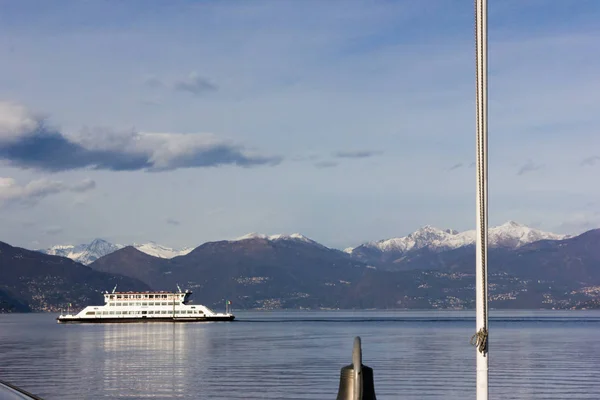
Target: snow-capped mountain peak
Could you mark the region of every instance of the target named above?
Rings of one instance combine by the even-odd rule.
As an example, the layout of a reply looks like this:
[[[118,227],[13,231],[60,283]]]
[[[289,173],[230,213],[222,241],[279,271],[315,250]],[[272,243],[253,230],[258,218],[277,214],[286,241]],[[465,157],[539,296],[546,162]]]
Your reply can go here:
[[[95,239],[88,244],[70,245],[56,245],[44,250],[37,250],[46,254],[66,257],[85,265],[89,264],[100,258],[126,246],[119,244],[114,244],[102,239]],[[157,244],[154,242],[131,245],[140,251],[153,256],[161,258],[170,258],[188,253],[194,249],[189,248],[175,249]]]
[[[264,234],[260,234],[258,233],[252,232],[237,238],[232,241],[238,241],[254,239],[262,239],[269,240],[269,236]]]
[[[105,255],[109,254],[123,247],[122,245],[110,243],[102,239],[94,239],[91,243],[87,244],[73,245],[56,245],[44,250],[38,250],[47,254],[61,256],[69,258],[86,265]]]
[[[542,231],[537,229],[531,228],[513,221],[509,221],[501,225],[490,229],[488,234],[489,238],[490,246],[499,247],[510,247],[515,248],[520,247],[526,244],[541,240],[561,240],[570,237],[569,235],[565,235]]]
[[[171,258],[187,254],[193,250],[193,248],[188,248],[176,249],[169,247],[161,245],[151,241],[151,242],[140,244],[132,244],[136,249],[145,253],[152,256],[160,258]]]
[[[404,237],[388,239],[375,242],[370,242],[364,245],[366,247],[376,248],[384,252],[389,251],[393,251],[406,252],[412,250],[416,250],[425,247],[432,246],[437,247],[441,246],[453,236],[459,234],[455,231],[447,230],[445,231],[434,227],[430,225],[425,225],[416,231]]]
[[[348,248],[343,251],[349,254],[353,254],[359,249],[367,249],[376,250],[383,253],[392,252],[400,254],[424,248],[436,251],[448,250],[474,244],[476,240],[476,230],[461,232],[449,229],[443,230],[427,225],[406,236],[366,243],[356,248]],[[561,240],[569,236],[546,232],[523,225],[514,221],[509,221],[499,226],[490,228],[488,232],[489,247],[500,247],[517,248],[529,243],[541,240]]]
[[[273,242],[284,241],[294,241],[307,243],[316,245],[324,247],[317,242],[299,233],[285,234],[278,234],[270,235],[255,233],[250,233],[243,236],[237,238],[231,241],[239,241],[255,239],[260,239],[269,241]]]
[[[278,234],[269,236],[269,240],[275,241],[282,240],[289,240],[300,241],[308,243],[316,243],[316,242],[303,235],[299,233],[293,233],[289,235],[283,234]]]

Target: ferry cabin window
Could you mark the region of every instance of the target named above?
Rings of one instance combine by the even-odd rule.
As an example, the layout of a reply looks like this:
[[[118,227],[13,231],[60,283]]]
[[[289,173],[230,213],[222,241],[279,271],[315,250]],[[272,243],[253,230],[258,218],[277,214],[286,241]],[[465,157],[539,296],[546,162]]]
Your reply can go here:
[[[121,306],[121,303],[115,303],[115,306]]]
[[[149,304],[147,302],[143,302],[142,305],[142,306],[146,306]]]
[[[95,315],[95,312],[91,311],[92,312],[86,312],[86,315]]]

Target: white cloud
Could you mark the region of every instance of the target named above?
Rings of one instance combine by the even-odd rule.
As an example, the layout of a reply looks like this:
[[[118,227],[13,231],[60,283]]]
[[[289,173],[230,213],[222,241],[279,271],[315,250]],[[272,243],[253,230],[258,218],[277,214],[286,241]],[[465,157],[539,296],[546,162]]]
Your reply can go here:
[[[334,154],[335,157],[340,158],[367,158],[375,156],[382,155],[383,153],[382,151],[366,150],[357,150],[355,151],[339,151]]]
[[[216,85],[205,78],[200,76],[197,72],[192,72],[186,78],[180,79],[175,82],[173,86],[174,90],[183,91],[189,92],[195,95],[199,95],[206,92],[216,91],[218,88]]]
[[[97,186],[96,185],[95,181],[89,178],[87,178],[82,181],[71,186],[70,190],[77,193],[83,193],[93,189]]]
[[[520,167],[517,173],[517,175],[523,175],[528,173],[531,172],[542,169],[544,166],[540,164],[537,164],[530,160],[529,161]]]
[[[426,6],[418,2],[347,2],[343,8],[333,2],[319,2],[310,8],[291,2],[219,2],[146,13],[140,18],[125,1],[114,7],[101,7],[104,13],[124,18],[128,23],[83,29],[66,16],[39,24],[36,9],[21,13],[25,35],[3,26],[21,56],[12,58],[0,45],[0,70],[14,82],[2,89],[68,125],[61,133],[89,157],[91,148],[123,158],[108,160],[94,152],[92,160],[107,169],[145,166],[141,170],[189,165],[188,137],[164,139],[153,132],[228,132],[235,143],[249,143],[276,154],[320,154],[310,163],[287,163],[278,168],[258,168],[241,174],[234,168],[180,170],[166,175],[92,172],[108,198],[92,197],[89,205],[118,216],[116,222],[85,214],[87,207],[80,210],[87,223],[80,227],[69,206],[64,211],[65,229],[78,235],[96,235],[96,231],[131,234],[133,228],[147,231],[152,240],[196,241],[237,235],[240,230],[300,230],[331,241],[375,239],[415,229],[425,223],[471,230],[474,170],[467,168],[474,155],[472,2],[440,2]],[[594,167],[578,167],[600,144],[598,112],[600,81],[594,77],[600,63],[598,19],[600,9],[589,4],[553,16],[549,10],[533,25],[527,22],[534,7],[523,1],[493,2],[490,17],[490,199],[494,204],[492,218],[542,221],[546,227],[558,226],[580,202],[599,197]],[[387,155],[374,162],[345,162],[344,168],[316,169],[312,163],[342,161],[327,157],[339,149],[383,149]],[[194,82],[186,74],[194,69],[219,87],[219,91],[192,98],[190,93],[174,92],[175,82]],[[141,132],[104,132],[86,142],[73,134],[83,125],[121,127],[139,126]],[[177,229],[165,230],[148,222],[140,229],[140,212],[150,221],[159,213],[187,221]],[[45,160],[46,168],[95,168],[85,157],[73,160],[69,152],[60,166]],[[192,148],[207,149],[216,144],[204,135],[184,135],[194,137]],[[262,208],[277,209],[285,217],[257,220]],[[221,207],[225,211],[211,216],[188,211]],[[461,161],[465,164],[451,175],[440,172]],[[160,106],[143,106],[139,99],[160,100]],[[54,213],[41,207],[34,209],[40,218]],[[21,160],[21,166],[35,166],[36,160]],[[129,195],[132,187],[148,201]],[[521,166],[531,171],[515,179]],[[139,165],[122,165],[135,156]],[[154,73],[141,84],[145,72]],[[74,17],[91,11],[84,7]],[[0,175],[17,177],[10,170]],[[39,224],[53,226],[52,219]],[[173,216],[173,206],[182,214]]]
[[[150,88],[168,88],[177,91],[189,92],[195,95],[199,95],[208,92],[218,91],[218,86],[207,78],[200,75],[195,71],[193,71],[186,76],[174,78],[169,84],[169,82],[154,75],[146,75],[143,79],[144,85]]]
[[[0,101],[0,142],[11,142],[19,139],[22,135],[39,129],[42,124],[42,117],[31,112],[24,106],[13,102],[5,101]]]
[[[0,205],[12,203],[31,205],[46,197],[64,192],[69,192],[82,193],[91,190],[95,187],[95,182],[90,179],[86,179],[80,182],[73,184],[66,184],[60,181],[44,179],[34,180],[22,186],[17,183],[15,179],[7,177],[0,177]]]
[[[0,103],[0,115],[4,115],[6,136],[11,139],[4,142],[0,141],[0,158],[15,166],[53,171],[60,171],[85,168],[103,169],[116,171],[125,170],[146,170],[157,171],[181,168],[206,167],[225,165],[235,165],[246,167],[261,165],[276,165],[281,161],[280,157],[267,157],[247,150],[242,146],[212,134],[153,133],[145,132],[121,132],[103,128],[86,129],[76,135],[68,135],[46,126],[23,107],[8,103]]]

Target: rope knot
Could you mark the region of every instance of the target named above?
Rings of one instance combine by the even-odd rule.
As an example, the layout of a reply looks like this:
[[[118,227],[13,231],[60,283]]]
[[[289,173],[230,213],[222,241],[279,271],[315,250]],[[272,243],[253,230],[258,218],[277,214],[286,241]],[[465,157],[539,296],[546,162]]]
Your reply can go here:
[[[488,332],[486,328],[481,328],[478,332],[471,337],[470,344],[477,347],[480,353],[487,353]]]

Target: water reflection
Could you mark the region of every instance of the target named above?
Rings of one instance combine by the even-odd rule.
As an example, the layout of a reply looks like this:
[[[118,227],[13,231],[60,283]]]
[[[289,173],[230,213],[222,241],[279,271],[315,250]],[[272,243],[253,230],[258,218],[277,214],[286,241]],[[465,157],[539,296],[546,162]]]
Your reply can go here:
[[[448,318],[442,321],[426,313],[397,313],[397,318],[387,319],[388,313],[358,313],[346,314],[308,313],[301,317],[292,313],[239,315],[240,322],[224,323],[57,325],[50,315],[0,315],[0,376],[48,400],[110,399],[115,398],[156,399],[332,399],[336,397],[340,368],[350,362],[353,336],[362,335],[364,363],[374,369],[375,387],[378,399],[427,399],[462,400],[475,398],[475,349],[467,344],[474,329],[474,321]],[[597,338],[600,325],[600,312],[591,319],[507,319],[491,321],[490,397],[515,400],[600,399],[600,342]]]
[[[187,384],[192,378],[189,368],[186,368],[187,360],[187,325],[183,324],[153,323],[155,324],[113,324],[104,326],[101,359],[93,361],[100,367],[98,377],[102,383],[101,392],[110,397],[127,397],[143,395],[147,397],[151,394],[163,398],[178,398],[184,396]],[[202,329],[195,332],[197,340],[203,341]]]
[[[96,393],[92,398],[195,398],[191,387],[195,391],[204,378],[206,367],[205,363],[220,346],[206,334],[207,324],[167,323],[150,323],[148,324],[119,324],[79,325],[61,326],[65,339],[62,343],[61,360],[66,380],[72,382],[67,387],[71,397],[83,391],[79,388],[71,386],[73,382],[85,382],[85,394]]]

